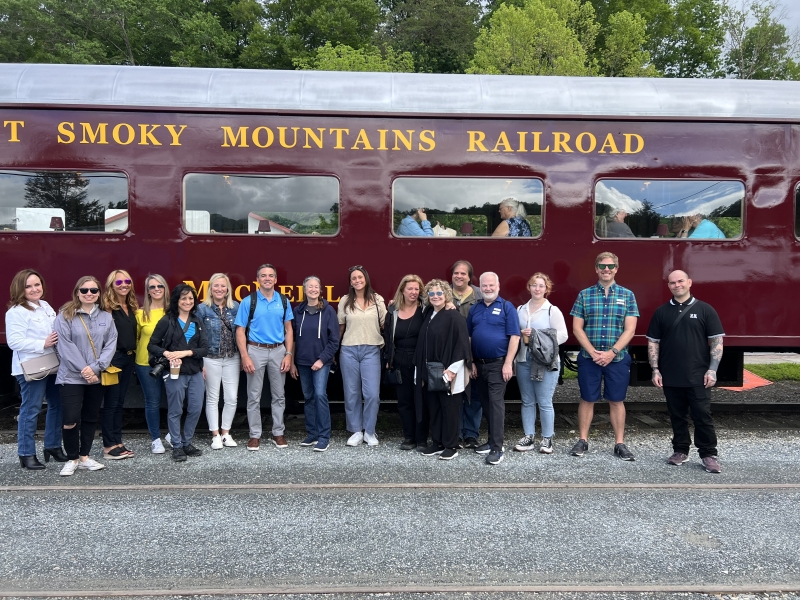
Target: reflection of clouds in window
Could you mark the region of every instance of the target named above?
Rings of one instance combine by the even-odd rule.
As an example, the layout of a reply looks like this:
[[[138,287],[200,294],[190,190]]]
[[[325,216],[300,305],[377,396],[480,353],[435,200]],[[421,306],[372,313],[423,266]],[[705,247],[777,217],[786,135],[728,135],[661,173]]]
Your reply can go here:
[[[487,203],[498,204],[505,198],[512,196],[524,203],[542,204],[543,194],[543,183],[537,179],[517,179],[513,180],[499,179],[430,178],[398,178],[393,185],[394,210],[405,211],[415,208],[423,207],[438,212],[451,212],[458,209],[474,206],[481,207]]]
[[[6,172],[0,174],[0,206],[5,207],[18,207],[24,205],[25,183],[26,179],[32,174],[27,173],[23,176],[19,176]]]
[[[695,206],[687,206],[683,212],[675,213],[676,216],[689,216],[695,214],[700,214],[707,215],[717,208],[728,206],[737,202],[741,202],[743,198],[743,189],[734,190],[723,196],[715,197]]]
[[[36,177],[38,173],[60,173],[68,175],[80,173],[82,178],[89,182],[85,189],[87,194],[87,203],[96,200],[105,206],[110,202],[128,201],[128,181],[125,173],[62,171],[8,171],[0,171],[0,207],[23,207],[25,203],[26,183],[31,178]]]
[[[630,214],[642,208],[642,202],[617,189],[616,187],[609,187],[606,183],[601,181],[596,185],[596,202],[605,204],[617,209],[621,209]]]

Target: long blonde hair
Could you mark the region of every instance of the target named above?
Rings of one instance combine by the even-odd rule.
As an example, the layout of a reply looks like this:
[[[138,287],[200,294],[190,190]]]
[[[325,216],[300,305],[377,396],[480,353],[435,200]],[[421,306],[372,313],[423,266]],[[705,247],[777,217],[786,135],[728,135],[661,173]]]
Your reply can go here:
[[[209,278],[206,296],[203,302],[206,306],[213,308],[214,304],[211,292],[211,287],[216,279],[224,279],[228,289],[225,300],[225,306],[231,310],[234,306],[232,295],[232,286],[229,277],[223,273],[215,273]]]
[[[142,309],[143,313],[143,321],[150,322],[151,300],[149,290],[149,282],[152,278],[162,285],[164,285],[164,313],[166,314],[169,307],[170,290],[166,280],[161,275],[155,274],[150,274],[145,279],[144,285],[145,289],[144,301]]]
[[[419,287],[419,291],[420,295],[418,299],[418,304],[422,304],[422,294],[424,286],[424,283],[420,277],[414,274],[409,274],[402,278],[399,284],[393,300],[393,304],[399,311],[405,307],[405,299],[403,293],[407,284],[411,282],[416,282]]]
[[[126,297],[125,302],[128,308],[129,312],[134,312],[140,308],[135,293],[133,280],[128,272],[122,269],[118,269],[111,272],[107,278],[103,298],[105,306],[105,310],[109,312],[120,309],[120,304],[116,293],[113,287],[114,282],[118,273],[131,281],[130,285],[130,289]]]
[[[94,282],[99,290],[98,298],[95,304],[102,310],[104,310],[104,305],[102,287],[98,279],[92,276],[82,276],[77,282],[72,293],[72,299],[63,305],[60,310],[66,320],[73,320],[79,308],[80,309],[82,304],[78,295],[78,291],[82,286],[88,282]]]

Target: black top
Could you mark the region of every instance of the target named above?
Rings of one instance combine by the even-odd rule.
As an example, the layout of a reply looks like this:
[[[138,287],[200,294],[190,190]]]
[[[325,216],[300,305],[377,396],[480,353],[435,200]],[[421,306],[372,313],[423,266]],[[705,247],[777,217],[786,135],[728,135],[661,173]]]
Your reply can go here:
[[[471,369],[472,364],[470,342],[466,322],[457,310],[440,310],[433,319],[429,318],[433,315],[433,308],[428,306],[423,313],[424,322],[419,334],[415,357],[415,364],[417,371],[417,388],[421,391],[422,384],[427,378],[427,362],[441,362],[445,368],[457,361],[464,360],[466,369]]]
[[[709,338],[724,336],[724,331],[716,310],[708,304],[690,297],[685,303],[678,303],[673,299],[658,308],[653,315],[646,334],[648,339],[659,342],[659,367],[664,385],[672,387],[703,387],[703,378],[710,365]],[[682,311],[688,311],[675,326],[674,323]]]
[[[162,356],[165,351],[177,351],[192,350],[192,355],[181,359],[182,363],[180,369],[181,375],[193,375],[201,372],[203,367],[203,359],[208,353],[209,348],[204,323],[198,316],[191,317],[191,321],[195,323],[195,335],[187,342],[181,325],[172,315],[166,314],[157,323],[148,345],[148,350],[151,355]]]
[[[409,350],[413,351],[416,347],[418,336],[423,323],[422,310],[419,306],[413,316],[408,319],[399,318],[399,314],[395,313],[395,317],[397,321],[394,334],[394,341],[397,349]]]
[[[120,308],[111,311],[111,315],[118,334],[117,341],[117,351],[125,353],[136,350],[137,342],[137,323],[135,313],[129,309],[128,315]]]

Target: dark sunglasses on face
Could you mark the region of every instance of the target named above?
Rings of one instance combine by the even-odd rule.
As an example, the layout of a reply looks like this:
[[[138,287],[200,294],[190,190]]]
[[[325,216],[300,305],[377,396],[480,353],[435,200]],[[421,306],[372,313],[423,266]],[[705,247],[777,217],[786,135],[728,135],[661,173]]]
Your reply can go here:
[[[116,284],[114,285],[120,286],[124,284],[129,285],[131,284],[131,280],[129,279],[119,279],[114,282]]]
[[[597,264],[596,266],[600,271],[604,270],[609,269],[607,270],[612,270],[617,268],[617,264]]]
[[[443,296],[445,292],[441,291],[429,291],[428,294],[429,297],[439,296]]]
[[[96,294],[99,292],[99,288],[94,287],[92,288],[79,288],[79,292],[82,294]]]
[[[165,289],[165,286],[161,284],[156,284],[158,285],[150,285],[148,289],[150,290],[154,290],[159,289],[161,290]]]

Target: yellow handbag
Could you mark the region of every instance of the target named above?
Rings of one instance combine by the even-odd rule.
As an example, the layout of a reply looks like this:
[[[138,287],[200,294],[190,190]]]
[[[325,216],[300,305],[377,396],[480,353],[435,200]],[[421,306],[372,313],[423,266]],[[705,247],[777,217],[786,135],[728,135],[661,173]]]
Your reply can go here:
[[[119,382],[119,377],[118,373],[123,369],[112,365],[109,365],[100,375],[100,381],[102,386],[108,386],[117,385]],[[80,315],[78,315],[86,331],[91,346],[96,359],[98,358],[95,346],[88,328]]]

